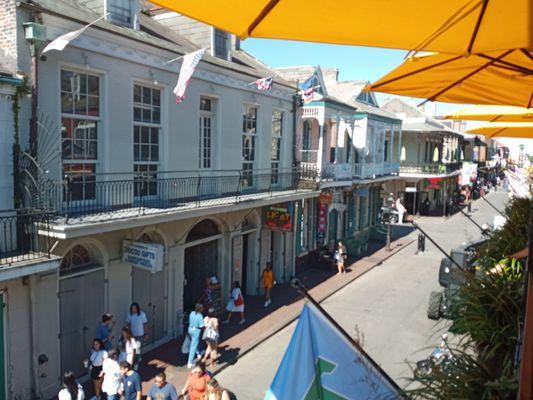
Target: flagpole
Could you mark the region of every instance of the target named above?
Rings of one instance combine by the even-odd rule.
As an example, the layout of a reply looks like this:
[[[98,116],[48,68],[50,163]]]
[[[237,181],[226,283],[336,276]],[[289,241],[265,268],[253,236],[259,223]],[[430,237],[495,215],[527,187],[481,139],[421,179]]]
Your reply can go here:
[[[301,281],[296,278],[292,278],[290,282],[291,286],[304,296],[304,298],[312,304],[345,338],[345,339],[363,355],[373,367],[377,369],[394,388],[399,392],[403,391],[390,377],[363,349],[333,318],[330,314],[325,311],[322,307],[309,293]]]

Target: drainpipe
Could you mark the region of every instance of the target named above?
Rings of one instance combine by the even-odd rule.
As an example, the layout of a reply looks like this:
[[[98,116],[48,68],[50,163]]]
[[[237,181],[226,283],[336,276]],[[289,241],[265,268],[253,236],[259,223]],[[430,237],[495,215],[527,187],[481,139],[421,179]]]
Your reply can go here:
[[[297,156],[297,132],[298,114],[297,112],[300,98],[298,94],[294,94],[293,97],[293,110],[292,108],[293,116],[293,166],[297,165],[296,164]]]
[[[37,329],[36,306],[35,290],[37,282],[36,279],[36,274],[29,276],[29,292],[30,302],[29,306],[30,316],[30,324],[31,336],[30,340],[31,352],[32,355],[31,360],[31,375],[33,386],[33,392],[34,398],[42,398],[40,393],[39,376],[38,366],[37,359],[37,340],[38,342]]]

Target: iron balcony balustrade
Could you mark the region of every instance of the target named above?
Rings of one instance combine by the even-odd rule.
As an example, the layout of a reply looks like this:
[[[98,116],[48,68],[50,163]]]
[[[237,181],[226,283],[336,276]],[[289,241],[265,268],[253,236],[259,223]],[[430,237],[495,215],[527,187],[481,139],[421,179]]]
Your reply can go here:
[[[400,173],[423,174],[433,174],[440,175],[449,174],[458,171],[462,168],[462,162],[440,163],[418,163],[400,162]]]
[[[348,163],[326,164],[322,167],[321,178],[325,180],[343,181],[355,179],[372,179],[379,176],[384,176],[398,174],[399,172],[399,163],[395,162],[384,162],[382,163],[356,163],[358,164]]]
[[[33,260],[46,259],[51,259],[51,239],[47,237],[39,235],[39,231],[48,231],[51,219],[50,213],[33,210],[20,209],[16,210],[4,210],[0,211],[0,267],[8,266]]]
[[[188,209],[215,205],[232,204],[302,191],[318,190],[317,171],[313,168],[292,168],[290,169],[277,169],[241,171],[199,171],[136,173],[87,174],[67,175],[63,182],[50,180],[42,183],[38,195],[32,197],[32,206],[50,210],[57,216],[64,217],[68,223],[69,218],[122,211],[125,217],[138,215],[163,209]]]

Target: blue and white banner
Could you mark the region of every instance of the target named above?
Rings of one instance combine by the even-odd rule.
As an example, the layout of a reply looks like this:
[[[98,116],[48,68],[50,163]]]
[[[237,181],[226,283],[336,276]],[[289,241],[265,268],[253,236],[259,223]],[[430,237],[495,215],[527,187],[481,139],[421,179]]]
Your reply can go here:
[[[372,363],[367,355],[361,352],[352,345],[316,307],[311,304],[306,304],[301,313],[298,323],[276,375],[264,399],[269,400],[352,400],[367,399],[378,400],[401,399],[397,388],[384,373]]]

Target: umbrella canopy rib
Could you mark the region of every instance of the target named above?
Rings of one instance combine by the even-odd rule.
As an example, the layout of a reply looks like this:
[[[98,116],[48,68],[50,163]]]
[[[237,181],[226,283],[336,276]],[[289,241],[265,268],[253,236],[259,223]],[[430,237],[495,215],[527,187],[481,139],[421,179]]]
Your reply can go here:
[[[483,0],[483,2],[478,19],[477,19],[475,27],[467,49],[467,53],[470,54],[471,52],[481,25],[488,3],[489,0]]]
[[[279,0],[270,0],[268,4],[264,7],[260,13],[250,25],[247,30],[247,32],[248,36],[251,36],[256,27],[257,27],[279,2]]]
[[[437,97],[448,91],[452,88],[463,82],[472,76],[476,74],[482,70],[485,69],[507,55],[513,52],[513,50],[508,50],[500,55],[500,56],[492,60],[478,68],[469,73],[460,79],[452,83],[446,87],[435,94],[429,97],[419,105],[422,105],[429,101],[433,101]]]

